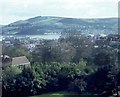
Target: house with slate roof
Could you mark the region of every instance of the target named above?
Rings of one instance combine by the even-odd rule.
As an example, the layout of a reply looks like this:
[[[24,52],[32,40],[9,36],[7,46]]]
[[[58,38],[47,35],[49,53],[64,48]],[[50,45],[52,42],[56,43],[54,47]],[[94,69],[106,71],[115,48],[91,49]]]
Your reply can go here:
[[[25,68],[30,67],[30,62],[27,58],[26,56],[19,56],[21,57],[16,57],[12,58],[12,66],[16,66],[22,69]]]

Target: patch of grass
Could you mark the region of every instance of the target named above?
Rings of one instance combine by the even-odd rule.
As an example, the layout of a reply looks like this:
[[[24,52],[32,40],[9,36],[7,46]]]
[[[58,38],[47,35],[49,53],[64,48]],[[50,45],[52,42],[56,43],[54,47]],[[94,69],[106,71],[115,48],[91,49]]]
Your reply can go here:
[[[48,94],[44,94],[36,96],[30,96],[33,97],[100,97],[96,95],[89,95],[83,94],[85,95],[79,95],[71,93],[50,93]]]
[[[56,23],[57,22],[61,19],[58,18],[50,18],[46,19],[39,21],[44,24]]]

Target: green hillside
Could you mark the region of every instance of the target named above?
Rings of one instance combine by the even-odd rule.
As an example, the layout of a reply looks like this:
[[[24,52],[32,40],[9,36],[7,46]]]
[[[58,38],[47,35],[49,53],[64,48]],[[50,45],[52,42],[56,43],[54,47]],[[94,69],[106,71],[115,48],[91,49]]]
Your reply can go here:
[[[21,20],[10,24],[2,27],[2,33],[6,35],[14,34],[21,35],[32,35],[48,33],[54,32],[57,33],[63,32],[65,30],[77,30],[83,33],[91,33],[95,34],[102,33],[106,34],[110,33],[111,34],[119,32],[117,30],[117,18],[113,18],[91,19],[83,19],[71,18],[55,17],[43,16],[39,16],[37,17],[32,18],[25,20]]]

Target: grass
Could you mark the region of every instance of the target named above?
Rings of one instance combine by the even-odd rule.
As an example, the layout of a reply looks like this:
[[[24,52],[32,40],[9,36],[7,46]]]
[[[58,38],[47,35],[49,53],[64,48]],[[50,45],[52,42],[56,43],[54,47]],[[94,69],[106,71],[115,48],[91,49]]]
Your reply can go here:
[[[84,95],[86,94],[82,95],[79,95],[71,93],[63,92],[59,92],[57,93],[51,93],[39,95],[37,96],[38,95],[34,96],[30,96],[33,97],[98,97],[100,96],[94,95]]]
[[[41,23],[46,24],[54,23],[58,22],[61,18],[60,19],[58,18],[47,18],[49,19],[44,19],[40,21]]]

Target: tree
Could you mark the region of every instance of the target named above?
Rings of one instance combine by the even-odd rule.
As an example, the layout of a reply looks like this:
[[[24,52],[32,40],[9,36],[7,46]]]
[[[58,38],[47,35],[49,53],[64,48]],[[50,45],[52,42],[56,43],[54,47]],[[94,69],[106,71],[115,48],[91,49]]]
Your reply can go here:
[[[113,60],[112,61],[112,57],[109,53],[105,52],[99,52],[99,53],[95,55],[95,57],[94,61],[95,65],[101,66],[110,65],[111,64]]]
[[[109,66],[106,66],[99,68],[97,72],[94,73],[91,77],[91,79],[88,79],[91,81],[92,79],[92,82],[88,83],[91,88],[89,89],[93,91],[93,93],[103,94],[104,95],[109,96],[113,94],[115,90],[116,93],[118,91],[117,88],[116,84],[117,86],[116,81],[117,83],[116,78],[116,74],[118,74],[114,71],[116,71],[114,64],[113,66],[111,65],[107,65]]]
[[[87,86],[87,83],[82,79],[75,79],[74,81],[69,84],[69,90],[79,93],[81,93],[85,91]]]
[[[5,81],[12,79],[14,77],[22,72],[21,69],[20,69],[17,67],[7,66],[9,67],[5,67],[2,71],[2,80]]]

